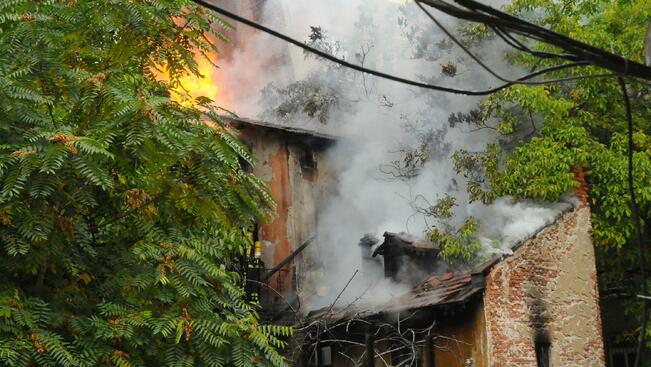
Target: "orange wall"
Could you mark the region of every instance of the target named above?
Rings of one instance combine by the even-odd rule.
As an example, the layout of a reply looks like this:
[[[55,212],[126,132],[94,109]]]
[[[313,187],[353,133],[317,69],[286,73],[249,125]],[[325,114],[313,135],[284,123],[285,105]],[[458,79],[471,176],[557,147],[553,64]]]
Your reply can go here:
[[[276,200],[277,206],[276,215],[272,221],[268,223],[262,223],[260,226],[260,238],[274,241],[273,264],[268,264],[268,268],[278,263],[290,255],[292,248],[289,242],[287,232],[287,222],[289,210],[291,206],[291,201],[289,177],[288,152],[284,143],[278,149],[267,157],[265,162],[271,169],[272,173],[272,177],[267,181],[271,195]],[[290,263],[283,268],[288,271],[280,271],[270,278],[268,282],[271,286],[279,290],[287,290],[292,288],[291,280]]]

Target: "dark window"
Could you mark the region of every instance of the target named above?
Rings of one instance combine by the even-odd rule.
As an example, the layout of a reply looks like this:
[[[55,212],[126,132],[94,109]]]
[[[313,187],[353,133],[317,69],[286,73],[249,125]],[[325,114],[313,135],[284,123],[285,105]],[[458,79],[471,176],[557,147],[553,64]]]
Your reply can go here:
[[[630,347],[628,348],[612,348],[608,350],[609,360],[607,365],[610,367],[634,367],[635,360],[636,356],[636,347]]]
[[[333,345],[317,343],[317,350],[313,350],[310,354],[309,359],[307,366],[310,367],[331,367],[333,364]]]
[[[550,356],[551,344],[546,341],[537,341],[535,344],[535,348],[537,364],[538,367],[550,367]]]
[[[610,335],[605,338],[606,360],[606,367],[633,367],[635,362],[637,347],[637,342],[629,336],[624,334],[617,334],[613,335]]]
[[[317,164],[314,152],[311,148],[307,147],[301,147],[299,155],[299,162],[302,169],[306,170],[315,171],[317,168]]]
[[[325,367],[332,366],[332,348],[330,345],[326,345],[321,347],[321,365]]]

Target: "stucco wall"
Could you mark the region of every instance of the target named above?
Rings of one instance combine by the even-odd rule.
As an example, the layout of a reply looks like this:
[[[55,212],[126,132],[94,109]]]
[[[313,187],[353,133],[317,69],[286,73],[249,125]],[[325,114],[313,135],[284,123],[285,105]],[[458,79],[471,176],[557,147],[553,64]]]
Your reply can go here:
[[[304,144],[289,132],[260,128],[248,125],[240,131],[240,136],[250,147],[258,162],[253,168],[253,173],[268,184],[270,192],[277,204],[276,214],[268,223],[260,223],[258,234],[259,240],[263,241],[262,258],[267,268],[271,268],[284,259],[305,241],[315,234],[318,210],[333,185],[334,180],[322,146]],[[292,292],[295,288],[293,273],[301,274],[299,267],[309,265],[309,248],[276,275],[271,278],[268,283],[281,293]],[[313,153],[316,164],[316,171],[301,167],[300,157],[307,150]],[[268,296],[276,297],[276,293],[272,292]]]
[[[488,275],[484,301],[487,330],[490,366],[536,366],[535,338],[547,339],[551,345],[550,352],[551,366],[605,366],[601,329],[594,250],[591,239],[590,209],[584,204],[565,214],[552,225],[521,245],[512,256],[497,264]]]
[[[483,306],[481,300],[457,307],[459,308],[464,307],[464,310],[459,310],[453,315],[440,315],[441,311],[436,312],[437,324],[432,331],[438,336],[434,341],[434,352],[435,366],[458,367],[463,367],[467,366],[466,361],[470,360],[473,362],[472,367],[486,367],[488,350],[486,331],[486,324],[484,319]],[[425,357],[424,366],[429,366],[428,362]]]
[[[291,198],[292,203],[288,215],[289,234],[295,236],[289,240],[297,246],[316,234],[318,215],[320,210],[334,189],[336,177],[329,163],[327,154],[325,150],[316,148],[313,152],[316,163],[316,170],[305,169],[301,167],[300,160],[302,148],[291,143],[288,147],[289,155]],[[319,262],[316,242],[314,242],[301,253],[294,263],[297,272],[296,287],[301,297],[305,296],[302,291],[305,283],[310,281],[309,276],[314,276],[313,272],[317,267],[316,263]]]

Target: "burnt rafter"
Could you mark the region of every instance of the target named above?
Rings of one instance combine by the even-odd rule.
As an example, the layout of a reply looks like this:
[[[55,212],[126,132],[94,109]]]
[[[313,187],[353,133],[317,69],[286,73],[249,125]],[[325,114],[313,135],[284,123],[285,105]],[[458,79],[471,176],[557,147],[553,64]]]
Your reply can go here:
[[[304,242],[290,254],[284,259],[276,265],[262,278],[262,282],[266,281],[279,271],[286,265],[289,263],[299,254],[312,243],[315,238],[315,235]]]
[[[440,248],[436,245],[424,240],[414,240],[409,238],[403,234],[388,232],[383,233],[385,240],[373,253],[373,257],[380,255],[386,256],[388,253],[392,252],[398,254],[409,254],[417,256],[421,256],[436,257],[440,251]]]

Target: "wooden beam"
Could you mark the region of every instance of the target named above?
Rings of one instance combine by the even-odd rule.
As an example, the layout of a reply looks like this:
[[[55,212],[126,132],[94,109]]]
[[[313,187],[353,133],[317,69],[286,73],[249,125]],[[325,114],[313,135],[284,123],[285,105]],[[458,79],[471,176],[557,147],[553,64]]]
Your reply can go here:
[[[435,367],[434,345],[432,335],[428,334],[425,340],[425,344],[424,349],[425,347],[425,353],[427,361],[427,366],[430,367]]]
[[[367,330],[366,335],[366,362],[365,366],[368,367],[374,367],[374,355],[375,357],[374,348],[374,337],[370,330]]]

